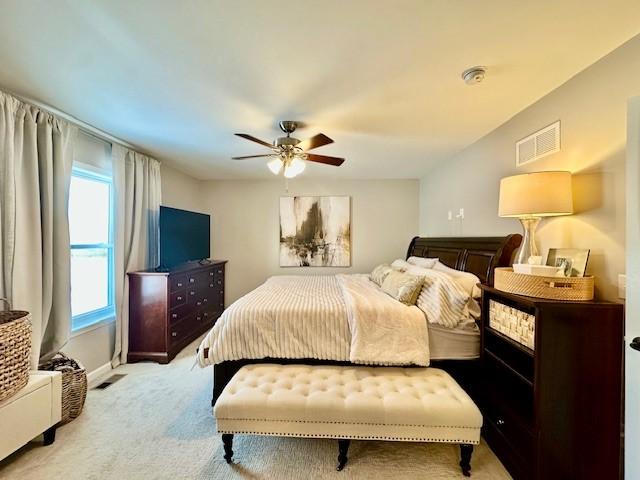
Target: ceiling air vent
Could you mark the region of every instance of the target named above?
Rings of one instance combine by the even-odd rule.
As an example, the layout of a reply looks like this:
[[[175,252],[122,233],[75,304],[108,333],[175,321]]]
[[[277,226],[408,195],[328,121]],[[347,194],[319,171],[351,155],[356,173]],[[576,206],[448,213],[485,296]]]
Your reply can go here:
[[[546,156],[560,151],[560,120],[538,131],[521,140],[516,143],[516,166],[520,166],[540,159]]]

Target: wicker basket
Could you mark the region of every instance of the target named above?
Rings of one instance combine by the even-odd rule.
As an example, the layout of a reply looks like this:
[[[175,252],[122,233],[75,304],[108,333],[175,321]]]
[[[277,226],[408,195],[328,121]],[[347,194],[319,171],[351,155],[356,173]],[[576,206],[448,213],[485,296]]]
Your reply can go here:
[[[54,356],[51,360],[40,365],[40,370],[57,371],[62,373],[62,414],[61,423],[66,423],[78,417],[82,411],[86,399],[87,389],[87,377],[85,368],[78,362],[68,357],[64,354],[60,352]]]
[[[0,298],[8,306],[10,310],[0,312],[0,401],[15,394],[27,384],[29,379],[32,329],[31,318],[29,312],[12,310],[9,303],[5,298]]]
[[[537,276],[525,274],[514,273],[512,268],[495,268],[494,285],[496,289],[507,292],[533,297],[564,301],[588,301],[594,298],[594,276],[580,277],[557,277]]]

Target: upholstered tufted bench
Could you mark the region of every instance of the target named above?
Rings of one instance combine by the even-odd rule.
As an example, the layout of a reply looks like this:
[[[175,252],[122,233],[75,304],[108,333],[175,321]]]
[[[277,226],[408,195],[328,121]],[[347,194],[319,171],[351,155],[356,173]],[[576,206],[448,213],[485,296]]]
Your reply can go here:
[[[456,443],[461,445],[461,469],[468,477],[473,446],[479,443],[482,420],[481,413],[470,398],[446,372],[433,368],[406,368],[259,364],[244,366],[226,386],[214,408],[218,432],[222,433],[226,460],[231,463],[233,434],[245,434],[339,439],[338,471],[345,467],[350,439]]]

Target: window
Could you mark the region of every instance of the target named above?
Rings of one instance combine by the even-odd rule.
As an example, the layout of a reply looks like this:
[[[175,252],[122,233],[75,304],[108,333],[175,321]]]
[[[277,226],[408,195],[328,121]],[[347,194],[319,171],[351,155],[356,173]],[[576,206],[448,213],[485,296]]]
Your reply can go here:
[[[115,313],[114,303],[113,206],[113,187],[111,178],[88,169],[74,167],[72,172],[68,212],[71,248],[71,292],[72,330],[80,329],[105,319],[114,317]]]

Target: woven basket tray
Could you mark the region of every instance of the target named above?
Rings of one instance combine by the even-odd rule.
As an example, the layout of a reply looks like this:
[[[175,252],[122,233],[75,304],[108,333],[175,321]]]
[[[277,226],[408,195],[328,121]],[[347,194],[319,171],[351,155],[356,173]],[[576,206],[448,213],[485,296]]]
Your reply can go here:
[[[594,298],[594,276],[580,277],[557,277],[537,276],[524,274],[514,273],[512,268],[495,268],[494,285],[496,289],[507,292],[533,297],[565,301],[588,301]]]
[[[9,305],[9,310],[0,312],[0,401],[13,395],[27,385],[29,377],[32,329],[30,313],[22,311],[11,310]],[[4,299],[0,299],[2,301],[9,303]]]

